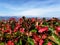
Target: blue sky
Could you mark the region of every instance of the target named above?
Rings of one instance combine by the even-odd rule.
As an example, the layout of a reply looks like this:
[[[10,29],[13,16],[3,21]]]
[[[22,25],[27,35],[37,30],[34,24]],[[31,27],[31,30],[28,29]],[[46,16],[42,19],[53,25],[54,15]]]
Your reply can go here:
[[[0,16],[26,16],[29,17],[27,16],[34,17],[60,17],[60,0],[0,0]]]

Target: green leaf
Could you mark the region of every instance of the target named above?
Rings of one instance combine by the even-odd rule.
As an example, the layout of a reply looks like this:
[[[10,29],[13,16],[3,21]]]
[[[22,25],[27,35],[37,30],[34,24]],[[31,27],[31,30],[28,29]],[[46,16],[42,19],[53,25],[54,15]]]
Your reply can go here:
[[[48,25],[48,22],[43,22],[43,26],[44,24],[45,26]]]
[[[18,31],[14,33],[15,38],[16,37],[20,36],[20,32]]]
[[[59,45],[60,45],[60,39],[54,32],[54,28],[49,27],[49,29],[51,32],[53,39],[54,37],[54,42],[58,44]]]
[[[56,34],[52,34],[52,36],[55,40],[54,41],[59,45],[60,45],[60,39]]]
[[[33,30],[31,30],[31,32],[35,32],[36,34],[37,30],[35,29]]]
[[[54,28],[50,27],[49,28],[49,32],[50,30],[53,34],[54,32]]]
[[[15,42],[15,45],[22,45],[22,40],[20,38],[19,40],[16,44]]]
[[[59,26],[59,22],[55,22],[57,21],[53,22],[53,25]]]
[[[4,30],[6,30],[6,27],[4,27]]]
[[[18,42],[16,45],[20,45]]]
[[[28,38],[28,41],[29,45],[34,45],[34,41],[30,38]]]
[[[11,25],[12,31],[14,29],[15,25],[15,23],[13,21]]]
[[[47,45],[48,41],[48,39],[45,39],[45,40],[43,45]]]
[[[3,41],[2,43],[1,41],[0,45],[4,45]]]
[[[51,44],[53,45],[57,45],[59,44],[53,43]]]
[[[22,45],[22,40],[20,38],[19,44]]]

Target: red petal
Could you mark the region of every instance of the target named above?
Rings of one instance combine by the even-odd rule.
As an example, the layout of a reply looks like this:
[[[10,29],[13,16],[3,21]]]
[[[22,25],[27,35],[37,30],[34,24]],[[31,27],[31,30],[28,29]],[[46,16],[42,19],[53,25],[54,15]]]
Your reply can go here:
[[[8,40],[7,45],[13,45],[15,44],[11,41],[9,41]]]
[[[39,28],[38,32],[41,33],[46,32],[44,31],[48,31],[48,27],[41,27],[43,28]]]
[[[52,45],[52,43],[50,42],[48,42],[47,45]]]
[[[40,41],[40,37],[37,35],[33,35],[33,37],[35,40],[35,41],[39,42]]]
[[[24,28],[20,28],[20,32],[23,33],[24,33]]]
[[[42,39],[46,39],[47,37],[47,35],[43,34],[42,37]]]
[[[60,26],[58,26],[57,28],[56,26],[56,31],[60,32]]]
[[[33,23],[35,20],[35,18],[30,19],[32,20]]]
[[[43,42],[42,38],[39,42],[39,45],[43,45],[44,40]]]

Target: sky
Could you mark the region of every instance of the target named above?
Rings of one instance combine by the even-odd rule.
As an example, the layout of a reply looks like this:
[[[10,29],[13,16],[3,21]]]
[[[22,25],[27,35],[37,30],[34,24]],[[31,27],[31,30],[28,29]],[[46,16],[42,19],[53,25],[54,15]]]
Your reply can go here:
[[[0,16],[21,16],[34,17],[60,17],[60,0],[0,0]]]

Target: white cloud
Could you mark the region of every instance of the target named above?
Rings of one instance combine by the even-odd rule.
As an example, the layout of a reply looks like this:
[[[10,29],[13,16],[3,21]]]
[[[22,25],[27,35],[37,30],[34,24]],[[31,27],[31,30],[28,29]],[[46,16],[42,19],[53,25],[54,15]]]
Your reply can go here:
[[[1,6],[7,8],[10,11],[11,8],[11,12],[8,12],[8,13],[7,12],[5,13],[0,11],[0,16],[29,16],[32,17],[33,16],[33,17],[35,16],[35,17],[40,17],[40,16],[43,17],[43,16],[49,17],[49,16],[56,16],[56,15],[60,15],[60,6],[56,4],[56,5],[49,5],[48,7],[47,5],[50,3],[53,3],[54,2],[54,0],[46,1],[45,2],[28,2],[28,3],[24,3],[24,4],[22,4],[22,6],[19,6],[19,7],[13,6],[14,5],[4,4],[3,3],[2,4],[0,3],[0,8]],[[42,7],[42,5],[45,7]],[[46,5],[44,6],[44,4]],[[56,2],[56,0],[55,1]],[[37,7],[38,6],[38,7]],[[37,8],[36,7],[37,7]]]
[[[11,16],[24,16],[37,17],[48,17],[55,16],[56,18],[56,14],[58,17],[60,14],[60,7],[54,7],[50,6],[52,7],[42,8],[35,8],[22,11],[15,12],[9,13],[3,13],[1,14],[0,12],[0,15],[5,16],[3,15],[8,16],[6,15]]]
[[[33,16],[37,17],[42,16],[42,17],[46,15],[46,17],[50,17],[48,16],[53,15],[51,16],[56,15],[59,13],[60,15],[60,7],[50,7],[46,8],[35,8],[27,10],[26,10],[19,12],[14,13],[14,15],[20,16],[18,15],[23,16],[32,16],[35,17]],[[55,13],[54,14],[54,12],[55,12]],[[48,15],[48,13],[49,13],[49,14]]]

